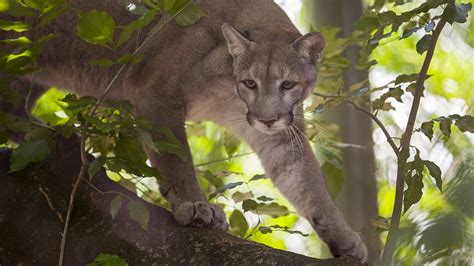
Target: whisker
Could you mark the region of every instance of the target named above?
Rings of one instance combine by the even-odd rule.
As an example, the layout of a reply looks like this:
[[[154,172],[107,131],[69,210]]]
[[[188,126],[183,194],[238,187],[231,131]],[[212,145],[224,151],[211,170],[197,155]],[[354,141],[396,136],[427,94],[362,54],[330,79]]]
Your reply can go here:
[[[301,139],[298,134],[295,130],[293,124],[291,127],[290,125],[290,130],[292,131],[297,143],[299,149],[301,154],[301,161],[302,163],[304,158],[303,145]]]
[[[294,128],[299,132],[301,136],[303,136],[309,143],[310,141],[307,137],[305,133],[304,135],[304,132],[296,126]]]

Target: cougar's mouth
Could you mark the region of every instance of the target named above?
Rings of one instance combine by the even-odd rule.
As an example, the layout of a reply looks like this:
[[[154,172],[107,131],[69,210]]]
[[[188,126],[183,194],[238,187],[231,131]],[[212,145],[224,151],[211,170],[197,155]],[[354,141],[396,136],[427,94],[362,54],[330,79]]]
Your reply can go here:
[[[287,116],[283,117],[284,116],[278,116],[270,118],[258,118],[247,112],[247,120],[250,126],[261,132],[266,134],[271,135],[278,133],[290,127],[293,121],[293,117],[291,114]]]

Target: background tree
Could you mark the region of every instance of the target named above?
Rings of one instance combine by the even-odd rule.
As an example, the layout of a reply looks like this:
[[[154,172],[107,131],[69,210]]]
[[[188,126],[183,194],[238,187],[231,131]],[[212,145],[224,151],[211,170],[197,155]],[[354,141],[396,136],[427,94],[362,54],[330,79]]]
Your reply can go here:
[[[320,18],[344,18],[348,21],[337,22],[341,29],[322,29],[329,44],[320,68],[317,94],[306,102],[307,137],[314,144],[316,154],[323,167],[331,193],[335,197],[340,193],[342,201],[362,204],[364,195],[372,208],[354,207],[345,213],[354,221],[354,227],[373,237],[375,247],[378,239],[385,243],[390,228],[389,244],[385,246],[385,265],[394,258],[394,263],[411,265],[432,262],[468,264],[472,256],[474,184],[472,180],[472,135],[462,132],[473,132],[472,104],[474,80],[471,74],[473,69],[473,23],[468,21],[471,4],[446,0],[417,1],[378,0],[369,2],[363,15],[350,26],[361,14],[361,4],[357,1],[342,1],[336,6],[322,1],[308,2],[303,10],[304,24],[315,27],[327,23],[311,17],[321,11]],[[39,98],[32,109],[32,86],[17,81],[24,75],[35,71],[35,59],[53,35],[43,35],[41,29],[70,7],[66,0],[28,1],[4,0],[0,3],[2,39],[0,43],[0,93],[2,110],[0,114],[0,140],[3,146],[13,149],[10,161],[10,173],[20,173],[30,164],[36,164],[54,155],[57,137],[80,136],[78,167],[69,181],[74,181],[74,189],[62,198],[62,235],[58,245],[59,253],[65,255],[74,242],[66,241],[70,226],[78,222],[74,215],[75,199],[78,195],[77,209],[89,200],[87,190],[99,192],[85,180],[106,179],[100,173],[103,168],[109,178],[126,187],[148,202],[168,207],[158,192],[159,173],[147,165],[138,137],[144,138],[151,148],[180,155],[180,144],[168,130],[155,127],[143,118],[134,116],[128,103],[68,95],[54,88]],[[225,206],[230,225],[230,233],[242,238],[321,258],[330,256],[326,246],[319,241],[307,222],[296,215],[293,209],[264,176],[255,155],[246,147],[212,123],[187,123],[187,129],[200,184],[213,202]],[[166,18],[159,23],[158,31],[168,23],[190,26],[206,14],[191,1],[183,0],[169,1],[149,0],[124,3],[137,18],[130,25],[115,25],[113,16],[102,10],[79,12],[78,35],[84,42],[116,49],[126,40],[140,36],[140,30],[162,15]],[[101,212],[107,221],[119,210],[128,221],[143,229],[149,229],[154,209],[138,200],[130,206],[128,197],[112,192],[113,196]],[[371,135],[375,136],[379,217],[371,220],[376,213],[374,198],[370,193],[376,185],[361,186],[357,178],[367,181],[373,171],[371,160],[363,161],[356,170],[350,170],[361,153],[371,158]],[[141,60],[139,42],[135,52],[116,58],[91,58],[90,64],[102,67],[117,67],[119,76],[127,65]],[[346,119],[339,119],[341,135],[337,138],[338,129],[319,114],[340,107]],[[158,131],[163,137],[162,141],[149,138],[149,131]],[[342,179],[342,167],[349,173],[368,172]],[[419,108],[408,120],[408,114],[413,107]],[[377,125],[372,133],[368,117]],[[26,91],[27,98],[22,100],[21,90]],[[346,59],[341,52],[347,48]],[[111,89],[112,80],[104,93]]]

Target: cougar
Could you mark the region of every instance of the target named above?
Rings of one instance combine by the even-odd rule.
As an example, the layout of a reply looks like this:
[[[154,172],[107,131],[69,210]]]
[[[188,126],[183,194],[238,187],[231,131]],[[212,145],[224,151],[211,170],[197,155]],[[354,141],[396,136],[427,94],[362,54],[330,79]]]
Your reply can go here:
[[[203,227],[227,231],[226,215],[220,207],[209,203],[197,182],[185,131],[185,120],[197,121],[210,120],[240,136],[258,155],[267,175],[298,211],[300,215],[308,220],[320,237],[329,247],[334,256],[349,256],[362,260],[366,259],[367,249],[359,237],[348,225],[328,193],[320,167],[307,140],[304,136],[305,128],[302,104],[316,86],[316,66],[321,59],[325,43],[321,33],[313,32],[302,36],[279,6],[271,0],[196,0],[195,4],[208,14],[192,26],[182,27],[173,22],[165,25],[141,51],[145,58],[137,64],[130,64],[111,89],[107,97],[131,101],[136,113],[161,126],[170,128],[186,148],[188,160],[184,161],[176,155],[156,152],[145,148],[152,165],[157,168],[165,180],[160,186],[161,192],[169,202],[177,222],[183,225]],[[104,10],[113,16],[118,25],[126,25],[136,18],[126,7],[113,0],[71,0],[72,8],[47,27],[42,33],[53,33],[56,37],[46,45],[37,63],[41,70],[28,78],[35,83],[44,87],[57,86],[82,95],[99,96],[117,72],[117,67],[105,69],[89,64],[90,59],[115,58],[136,49],[136,41],[141,42],[161,25],[157,20],[117,51],[88,44],[76,36],[77,14],[75,10]],[[296,149],[296,137],[301,142]]]

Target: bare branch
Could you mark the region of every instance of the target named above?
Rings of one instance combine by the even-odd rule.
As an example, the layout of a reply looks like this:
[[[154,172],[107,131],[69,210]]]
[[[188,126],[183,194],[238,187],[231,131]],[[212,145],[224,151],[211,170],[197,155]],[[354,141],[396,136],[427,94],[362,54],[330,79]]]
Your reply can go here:
[[[383,132],[387,140],[397,157],[399,156],[399,149],[394,142],[392,137],[390,135],[383,123],[372,113],[361,107],[351,101],[346,101],[357,110],[363,113],[373,120],[380,128]]]
[[[403,151],[409,149],[411,139],[417,114],[424,88],[424,82],[427,76],[427,72],[435,51],[436,44],[442,30],[446,23],[442,18],[433,33],[431,43],[421,69],[420,74],[416,83],[416,88],[412,105],[405,131],[401,141],[401,149],[400,153],[403,154]],[[398,156],[398,164],[396,184],[396,190],[394,206],[387,241],[382,258],[381,265],[390,265],[391,263],[395,246],[396,238],[402,212],[404,181],[404,168],[403,166],[405,162],[400,160],[406,160],[405,156]]]

